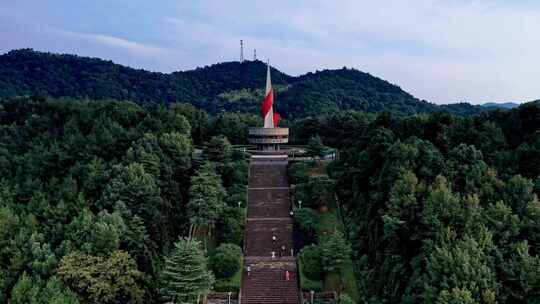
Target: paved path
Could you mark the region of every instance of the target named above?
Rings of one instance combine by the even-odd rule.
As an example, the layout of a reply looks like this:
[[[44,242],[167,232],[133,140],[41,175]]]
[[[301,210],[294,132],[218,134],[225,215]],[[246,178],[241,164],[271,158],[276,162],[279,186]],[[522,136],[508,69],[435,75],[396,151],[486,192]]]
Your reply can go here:
[[[293,220],[289,214],[289,187],[287,177],[288,161],[252,160],[250,167],[250,175],[248,193],[248,217],[246,222],[245,241],[245,267],[250,266],[251,271],[243,275],[241,304],[299,304],[299,293],[296,264],[296,258],[293,251]],[[290,277],[287,281],[285,271],[289,272]],[[271,240],[274,235],[277,241]],[[273,251],[275,258],[271,257]]]

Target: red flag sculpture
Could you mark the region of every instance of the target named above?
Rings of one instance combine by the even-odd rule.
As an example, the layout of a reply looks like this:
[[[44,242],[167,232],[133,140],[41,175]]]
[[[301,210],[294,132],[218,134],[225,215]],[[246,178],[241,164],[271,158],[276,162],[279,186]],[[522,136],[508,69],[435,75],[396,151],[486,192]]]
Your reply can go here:
[[[267,78],[266,83],[265,98],[263,102],[262,109],[262,115],[264,122],[264,128],[274,128],[275,122],[274,124],[273,103],[273,92],[271,83],[270,68],[267,64]]]

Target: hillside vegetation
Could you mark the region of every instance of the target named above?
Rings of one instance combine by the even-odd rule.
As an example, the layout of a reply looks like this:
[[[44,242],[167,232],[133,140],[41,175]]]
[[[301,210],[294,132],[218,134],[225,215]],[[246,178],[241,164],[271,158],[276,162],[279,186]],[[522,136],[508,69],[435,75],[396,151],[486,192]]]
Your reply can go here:
[[[231,62],[221,63],[189,71],[166,74],[134,69],[100,59],[38,52],[28,49],[12,51],[0,56],[0,97],[10,97],[22,95],[37,95],[61,97],[86,98],[96,100],[107,99],[128,100],[140,103],[167,104],[173,102],[181,102],[190,103],[210,113],[217,113],[223,111],[234,111],[258,113],[261,95],[256,92],[263,89],[265,84],[265,64],[260,61]],[[479,107],[466,104],[441,107],[418,99],[404,91],[399,87],[369,74],[353,69],[344,68],[336,70],[324,70],[293,77],[272,68],[272,80],[274,85],[283,88],[276,93],[276,110],[288,118],[302,117],[339,110],[353,110],[371,112],[389,111],[405,114],[446,111],[467,115],[477,114],[483,110]]]
[[[200,279],[200,291],[186,295],[188,299],[199,298],[213,287],[222,291],[222,282],[231,282],[230,288],[239,288],[226,274],[236,276],[243,237],[243,223],[248,165],[241,153],[234,152],[225,136],[237,143],[246,143],[245,130],[261,121],[252,115],[226,112],[213,117],[190,105],[142,106],[129,102],[26,98],[5,98],[0,104],[0,303],[161,303],[180,286],[173,283],[187,256],[194,262],[192,275]],[[302,215],[300,237],[313,254],[302,254],[302,265],[312,280],[324,280],[324,289],[345,285],[347,293],[363,303],[537,303],[540,299],[540,201],[540,103],[529,103],[512,110],[487,112],[469,119],[442,112],[409,116],[342,111],[289,121],[296,143],[308,143],[309,153],[319,154],[321,142],[338,150],[340,158],[328,165],[328,178],[303,179],[302,175],[293,175],[295,198],[303,200],[303,206],[320,210],[323,196],[329,213],[308,212]],[[330,231],[337,232],[333,213],[339,202],[344,226],[341,238],[323,238]],[[195,144],[203,147],[203,158],[192,159]],[[179,237],[195,236],[204,242],[188,243]],[[350,264],[354,265],[357,282],[340,280],[353,275]],[[337,269],[336,258],[345,263]]]

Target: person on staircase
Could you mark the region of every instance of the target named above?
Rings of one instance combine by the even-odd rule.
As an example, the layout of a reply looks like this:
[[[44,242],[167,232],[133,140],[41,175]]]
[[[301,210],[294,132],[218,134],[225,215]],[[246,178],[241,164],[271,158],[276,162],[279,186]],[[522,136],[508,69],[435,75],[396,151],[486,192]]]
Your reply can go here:
[[[285,281],[289,281],[290,279],[290,274],[288,270],[286,270],[285,273]]]

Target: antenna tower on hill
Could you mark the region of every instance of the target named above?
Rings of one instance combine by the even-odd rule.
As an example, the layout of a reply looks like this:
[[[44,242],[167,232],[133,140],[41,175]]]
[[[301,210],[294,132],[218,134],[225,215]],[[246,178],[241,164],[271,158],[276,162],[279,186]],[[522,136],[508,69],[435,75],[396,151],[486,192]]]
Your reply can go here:
[[[256,61],[257,60],[257,56],[256,49],[254,49],[254,53],[253,60]]]
[[[240,40],[240,63],[243,63],[244,59],[243,50],[243,40]]]

